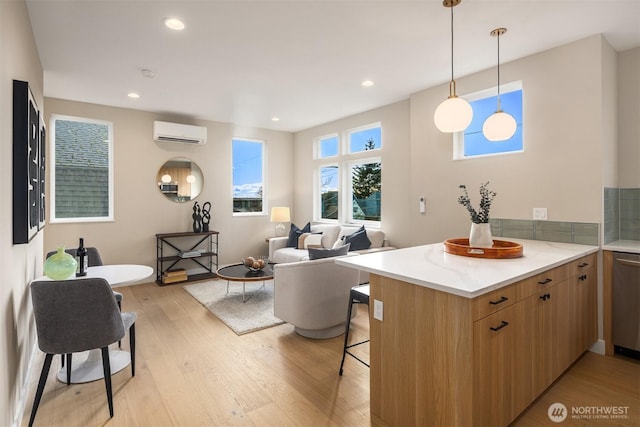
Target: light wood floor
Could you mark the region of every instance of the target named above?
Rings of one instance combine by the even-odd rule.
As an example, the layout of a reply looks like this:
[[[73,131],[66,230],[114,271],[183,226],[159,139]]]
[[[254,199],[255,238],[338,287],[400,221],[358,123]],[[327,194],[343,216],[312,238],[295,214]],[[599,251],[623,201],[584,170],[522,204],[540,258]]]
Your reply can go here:
[[[138,426],[143,427],[176,426],[370,426],[368,369],[350,357],[346,360],[344,377],[338,375],[343,342],[343,336],[328,340],[309,340],[296,335],[291,325],[286,324],[238,337],[178,285],[160,287],[153,283],[117,289],[124,294],[123,310],[138,312],[136,376],[132,379],[129,368],[113,375],[115,417],[109,418],[103,381],[67,386],[54,378],[60,359],[55,357],[35,422],[35,426]],[[618,425],[640,425],[640,364],[631,361],[587,353],[514,424],[520,427],[554,425],[546,415],[550,403],[560,402],[569,408],[573,406],[629,406],[628,419],[591,421],[568,419],[560,425],[601,425],[606,427]],[[354,339],[364,339],[369,333],[364,305],[353,323]],[[37,359],[22,424],[27,425],[42,361]],[[368,360],[368,345],[359,346],[362,356]],[[122,347],[129,348],[126,338]]]

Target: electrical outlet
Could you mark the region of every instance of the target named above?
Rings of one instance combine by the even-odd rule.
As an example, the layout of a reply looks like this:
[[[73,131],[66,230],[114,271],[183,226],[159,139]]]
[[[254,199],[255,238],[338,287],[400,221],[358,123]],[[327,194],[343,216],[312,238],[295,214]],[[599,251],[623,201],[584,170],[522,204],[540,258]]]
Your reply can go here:
[[[373,316],[375,320],[376,319],[380,321],[383,321],[383,302],[378,300],[374,300],[374,312]]]
[[[536,220],[547,220],[547,208],[533,208],[533,219]]]

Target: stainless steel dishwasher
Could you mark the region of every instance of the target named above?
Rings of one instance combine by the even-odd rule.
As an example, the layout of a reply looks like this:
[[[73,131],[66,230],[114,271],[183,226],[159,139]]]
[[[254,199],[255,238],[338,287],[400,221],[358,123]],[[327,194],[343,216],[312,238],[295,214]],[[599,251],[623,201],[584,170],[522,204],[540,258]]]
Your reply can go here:
[[[640,254],[616,252],[613,255],[613,285],[612,318],[612,338],[615,352],[636,358],[640,358]]]

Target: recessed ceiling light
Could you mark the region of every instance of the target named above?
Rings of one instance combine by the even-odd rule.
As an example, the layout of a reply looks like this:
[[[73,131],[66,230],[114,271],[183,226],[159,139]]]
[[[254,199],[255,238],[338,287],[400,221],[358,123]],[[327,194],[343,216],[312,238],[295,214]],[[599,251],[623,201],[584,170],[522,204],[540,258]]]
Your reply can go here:
[[[128,97],[132,99],[136,99],[140,98],[140,95],[138,93],[130,92],[129,94],[128,92]]]
[[[185,25],[180,19],[176,18],[165,18],[163,21],[164,25],[169,28],[173,30],[179,31],[184,29]]]
[[[370,87],[374,85],[374,82],[370,80],[365,80],[360,84],[364,87]]]
[[[270,119],[274,122],[279,122],[280,120],[280,118],[276,116],[275,116]]]

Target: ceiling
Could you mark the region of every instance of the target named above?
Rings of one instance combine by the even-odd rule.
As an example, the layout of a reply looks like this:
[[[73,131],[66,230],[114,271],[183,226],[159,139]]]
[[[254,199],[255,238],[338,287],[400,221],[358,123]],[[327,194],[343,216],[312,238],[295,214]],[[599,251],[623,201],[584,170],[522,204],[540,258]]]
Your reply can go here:
[[[414,92],[448,82],[450,78],[450,9],[443,7],[440,0],[403,1],[399,0],[284,0],[227,0],[171,1],[149,0],[26,0],[44,73],[44,96],[155,112],[187,120],[195,118],[293,132],[408,98]],[[500,40],[501,64],[601,32],[617,52],[640,46],[640,0],[465,0],[454,8],[454,57],[456,78],[496,66],[497,42],[489,34],[494,28],[505,27],[509,30]],[[181,18],[187,27],[181,32],[167,30],[162,21],[169,16]],[[154,78],[143,77],[141,69],[153,70]],[[360,86],[365,78],[375,82],[371,87]],[[129,92],[139,93],[140,99],[127,98]],[[443,100],[449,94],[443,89]]]

